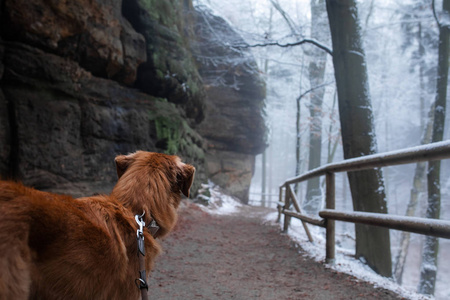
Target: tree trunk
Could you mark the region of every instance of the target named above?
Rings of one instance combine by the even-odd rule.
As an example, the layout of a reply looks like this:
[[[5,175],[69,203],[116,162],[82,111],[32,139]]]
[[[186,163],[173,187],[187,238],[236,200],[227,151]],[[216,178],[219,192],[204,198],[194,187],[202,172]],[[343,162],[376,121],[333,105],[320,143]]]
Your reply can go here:
[[[333,122],[330,122],[329,131],[330,136],[328,139],[328,147],[327,164],[331,163],[334,159],[335,154],[339,143],[339,137],[335,137],[334,141],[331,135],[333,130]],[[336,92],[334,93],[332,109],[331,111],[333,116],[334,116],[335,112],[336,102],[337,96]]]
[[[417,162],[413,182],[413,187],[410,193],[410,198],[405,215],[408,216],[414,216],[415,214],[417,205],[419,201],[419,195],[424,189],[425,174],[426,166],[426,162]],[[401,232],[400,247],[395,260],[394,275],[395,280],[400,284],[402,283],[402,277],[407,254],[410,241],[410,233],[405,231]],[[431,142],[432,136],[432,130],[434,119],[434,103],[430,109],[428,121],[423,133],[421,144],[427,144]]]
[[[261,206],[264,207],[266,206],[266,189],[267,191],[266,184],[266,154],[267,150],[265,150],[262,155],[262,174],[261,193]]]
[[[310,96],[311,102],[309,107],[311,120],[310,128],[309,149],[309,156],[308,171],[321,166],[322,136],[322,106],[325,89],[326,86],[312,90]],[[311,38],[324,42],[327,40],[326,32],[327,28],[325,6],[325,0],[311,0]],[[311,61],[309,65],[309,76],[311,89],[323,85],[326,63],[326,52],[316,50],[311,52]],[[321,201],[320,177],[311,178],[307,183],[307,187],[306,200],[304,204],[305,210],[310,213],[317,213],[320,207]]]
[[[266,189],[266,190],[268,194],[268,200],[267,207],[272,207],[272,203],[273,183],[273,148],[271,147],[269,148],[268,149],[268,169],[266,169],[266,171],[268,179],[268,185]]]
[[[296,116],[296,157],[295,176],[301,175],[300,174],[302,166],[301,151],[301,102],[300,102],[305,93],[296,98],[296,104],[297,111]],[[295,183],[294,187],[294,191],[297,196],[299,193],[299,183]],[[300,88],[301,91],[302,88],[302,77],[300,76],[299,84]],[[304,60],[304,56],[302,56],[302,64],[301,72],[303,72]],[[298,198],[299,199],[303,199],[303,198],[300,194]]]
[[[372,154],[377,152],[376,138],[374,128],[365,57],[360,36],[356,4],[354,0],[326,0],[333,47],[333,59],[338,95],[340,117],[344,155],[346,159]],[[375,271],[381,275],[388,277],[392,277],[389,229],[355,224],[356,236],[356,257],[365,261]],[[387,206],[384,185],[381,170],[376,169],[348,173],[349,182],[352,195],[354,210],[368,212],[387,213]]]
[[[430,143],[432,138],[432,130],[434,119],[434,111],[435,107],[434,104],[430,107],[428,115],[428,120],[425,127],[424,124],[424,105],[425,101],[424,96],[425,92],[424,79],[425,68],[424,57],[425,50],[424,49],[422,35],[422,25],[419,20],[418,25],[417,39],[418,43],[418,51],[420,63],[419,64],[419,78],[420,94],[419,96],[420,112],[419,116],[420,120],[420,127],[423,132],[421,142],[422,145]],[[423,192],[424,188],[426,164],[424,161],[416,164],[415,174],[413,180],[413,186],[410,193],[410,198],[405,215],[408,216],[414,216],[419,199],[420,194]],[[402,283],[402,278],[407,254],[410,242],[410,233],[405,231],[401,232],[400,247],[395,260],[394,275],[395,280],[400,284]]]
[[[427,43],[424,39],[422,22],[420,20],[417,24],[418,28],[417,33],[417,39],[418,49],[417,49],[419,65],[419,80],[420,92],[419,99],[420,109],[419,113],[420,123],[420,127],[422,131],[422,137],[421,144],[427,144],[431,142],[432,138],[432,131],[434,119],[434,113],[435,107],[433,103],[429,110],[428,115],[425,114],[425,95],[426,91],[425,82],[426,65],[424,57],[425,52],[424,43]],[[427,164],[424,162],[417,163],[413,181],[413,186],[410,193],[410,200],[407,207],[405,216],[415,216],[416,208],[420,200],[419,198],[422,193],[424,193],[425,183],[425,177]],[[403,231],[401,234],[400,247],[395,260],[394,277],[399,284],[401,284],[408,249],[410,242],[410,233]],[[427,5],[427,0],[417,4],[419,8]],[[417,61],[413,61],[413,65],[417,65]],[[418,20],[422,19],[418,16],[415,16]]]
[[[266,162],[267,164],[267,149],[263,152],[262,157],[262,173],[261,194],[261,206],[264,207],[266,206],[266,194],[268,190],[266,184],[267,170]],[[272,33],[272,20],[273,12],[271,7],[270,12],[269,24],[268,33],[267,31],[268,38],[270,38]],[[264,62],[264,71],[266,75],[268,74],[269,66],[269,61],[267,58]]]
[[[296,163],[295,176],[297,176],[300,174],[301,162],[301,131],[300,133],[301,127],[300,129],[301,123],[300,124],[301,114],[301,96],[296,99],[296,105],[297,109],[296,116]],[[297,189],[298,185],[296,184],[295,188],[295,192],[297,192]]]
[[[438,69],[434,121],[432,138],[432,142],[443,141],[445,122],[446,100],[447,94],[449,59],[449,40],[450,30],[448,26],[439,26],[440,33],[439,38]],[[437,262],[439,246],[439,242],[438,238],[426,236],[423,251],[421,273],[419,285],[419,292],[423,294],[433,295],[434,294],[437,271]],[[426,218],[440,219],[441,198],[440,189],[440,171],[441,161],[430,161],[428,164],[427,184],[428,190],[428,204],[426,214]],[[444,0],[443,5],[443,10],[448,16],[450,13],[450,0]]]

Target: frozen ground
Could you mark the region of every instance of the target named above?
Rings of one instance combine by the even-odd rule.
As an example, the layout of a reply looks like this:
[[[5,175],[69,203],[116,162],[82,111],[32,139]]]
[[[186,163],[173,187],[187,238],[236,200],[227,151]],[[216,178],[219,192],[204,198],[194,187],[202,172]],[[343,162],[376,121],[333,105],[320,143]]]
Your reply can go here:
[[[432,297],[427,297],[417,293],[413,290],[418,286],[400,286],[391,280],[376,274],[368,267],[360,261],[353,258],[353,252],[342,248],[337,247],[336,252],[336,261],[334,265],[328,265],[326,266],[337,271],[352,275],[362,280],[372,283],[376,286],[388,289],[406,298],[416,300],[435,299]],[[298,243],[307,253],[309,257],[317,261],[325,261],[325,242],[324,235],[318,227],[308,226],[315,240],[313,244],[309,242],[300,221],[292,219],[289,236]],[[267,216],[267,220],[276,220],[277,213],[272,213]],[[449,298],[444,298],[436,297],[436,299],[447,299]],[[405,270],[406,274],[412,270]]]
[[[375,273],[368,267],[360,261],[353,258],[353,251],[346,248],[337,247],[336,262],[334,265],[326,265],[328,268],[354,276],[362,280],[372,283],[376,286],[390,290],[408,299],[419,300],[434,299],[439,300],[450,299],[450,287],[446,288],[448,285],[448,279],[443,276],[438,276],[436,297],[427,297],[415,292],[418,284],[420,265],[420,252],[421,244],[419,235],[413,235],[412,242],[410,248],[412,255],[408,256],[407,264],[404,274],[404,285],[400,286],[391,280],[380,276]],[[306,252],[308,256],[316,261],[321,262],[325,261],[325,248],[324,229],[314,226],[309,226],[310,231],[314,234],[314,243],[309,242],[300,221],[293,218],[289,232],[289,236]],[[218,189],[211,187],[211,192],[210,205],[204,209],[210,213],[222,215],[237,213],[242,205],[231,197],[222,194]],[[450,253],[447,252],[440,255],[440,274],[450,274],[450,264],[446,263],[450,258]],[[265,217],[265,221],[275,223],[278,212],[270,212]],[[448,249],[450,245],[448,240],[441,239],[441,249]],[[281,228],[282,224],[276,224]]]
[[[285,234],[281,234],[278,224],[266,220],[267,215],[274,209],[233,205],[231,197],[218,197],[211,204],[212,209],[203,209],[190,202],[184,202],[180,208],[179,221],[174,231],[162,242],[163,252],[156,262],[149,281],[149,293],[151,299],[183,300],[188,299],[231,299],[246,300],[253,299],[276,300],[280,299],[337,300],[359,299],[364,300],[385,300],[404,299],[396,293],[382,288],[376,288],[371,284],[330,268],[308,257],[298,244]]]

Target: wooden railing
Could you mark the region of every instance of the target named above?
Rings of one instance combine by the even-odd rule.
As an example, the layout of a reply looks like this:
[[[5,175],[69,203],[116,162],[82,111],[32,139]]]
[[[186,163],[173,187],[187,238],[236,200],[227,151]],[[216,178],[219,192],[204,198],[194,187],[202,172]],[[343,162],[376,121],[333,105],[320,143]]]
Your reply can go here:
[[[365,224],[384,227],[444,238],[450,238],[450,221],[375,213],[335,211],[335,173],[353,171],[427,161],[446,159],[450,158],[450,140],[436,143],[384,153],[360,157],[326,165],[310,171],[304,174],[287,180],[280,188],[278,208],[278,222],[283,214],[285,215],[284,222],[284,231],[287,232],[292,217],[296,218],[301,220],[306,233],[310,241],[314,241],[306,223],[326,228],[326,261],[331,264],[335,260],[335,220],[348,222]],[[314,177],[326,175],[326,186],[325,205],[326,209],[319,212],[319,217],[313,217],[303,214],[292,187],[292,185]],[[291,203],[295,211],[289,210]]]

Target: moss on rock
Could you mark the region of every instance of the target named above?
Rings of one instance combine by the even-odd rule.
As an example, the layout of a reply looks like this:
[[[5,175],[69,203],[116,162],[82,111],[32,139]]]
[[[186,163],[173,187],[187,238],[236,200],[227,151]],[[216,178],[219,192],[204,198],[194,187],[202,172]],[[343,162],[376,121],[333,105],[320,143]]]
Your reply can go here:
[[[190,34],[191,30],[185,28],[190,26],[189,14],[187,10],[192,9],[192,4],[177,0],[135,0],[139,10],[138,19],[134,25],[137,31],[143,35],[147,42],[147,62],[140,66],[136,84],[138,88],[151,95],[165,98],[183,108],[187,117],[197,123],[203,120],[204,116],[203,110],[205,98],[204,88],[194,59],[190,51],[190,41],[195,38]]]

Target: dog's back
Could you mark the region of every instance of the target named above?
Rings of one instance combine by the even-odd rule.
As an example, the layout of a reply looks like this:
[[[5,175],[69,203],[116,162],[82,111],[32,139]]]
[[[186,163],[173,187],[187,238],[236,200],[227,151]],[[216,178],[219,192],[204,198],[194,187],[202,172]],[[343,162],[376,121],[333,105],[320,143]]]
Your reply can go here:
[[[111,194],[75,199],[71,197],[38,191],[13,182],[0,181],[0,300],[42,299],[51,300],[67,299],[87,300],[138,299],[140,292],[135,283],[138,273],[144,267],[149,272],[159,251],[159,244],[155,239],[163,236],[175,227],[176,219],[176,211],[181,199],[181,194],[188,196],[194,178],[195,168],[188,164],[182,163],[179,157],[164,154],[138,151],[127,156],[119,155],[115,160],[119,179]],[[139,263],[136,235],[138,226],[134,217],[144,213],[143,218],[146,225],[156,221],[159,228],[158,232],[152,236],[147,228],[143,232],[146,253],[143,267]]]
[[[114,223],[106,224],[108,218],[113,219],[116,212],[120,217],[120,207],[110,208],[115,205],[102,196],[77,199],[71,197],[38,191],[13,182],[0,181],[0,300],[19,299],[94,299],[115,299],[128,298],[130,295],[120,295],[120,291],[137,290],[129,279],[137,276],[128,272],[128,254],[121,236],[122,229]],[[122,217],[121,226],[126,226],[130,221]],[[107,214],[113,214],[108,216],[98,214],[102,210]],[[112,288],[114,284],[122,286],[122,289]],[[137,271],[138,265],[133,266]]]
[[[29,232],[31,217],[28,213],[22,213],[29,209],[26,199],[30,194],[29,189],[20,184],[7,181],[0,181],[0,284],[0,300],[13,299],[27,299],[29,294],[29,289],[31,281],[30,268],[31,256],[31,252],[28,246]]]

